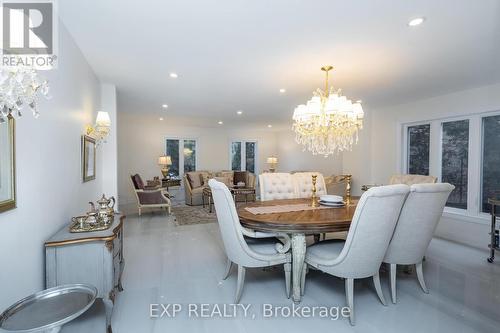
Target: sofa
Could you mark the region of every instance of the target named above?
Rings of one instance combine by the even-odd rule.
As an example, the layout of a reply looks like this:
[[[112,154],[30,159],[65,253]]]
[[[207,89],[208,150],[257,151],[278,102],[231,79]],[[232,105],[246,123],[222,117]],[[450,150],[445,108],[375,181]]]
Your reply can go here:
[[[316,175],[316,195],[319,196],[327,193],[325,181],[323,175],[317,172],[297,172],[293,173],[266,173],[259,175],[260,196],[260,200],[264,201],[271,200],[303,198],[309,198],[312,194],[312,175]]]
[[[195,171],[186,173],[183,178],[185,190],[185,204],[192,206],[203,205],[203,190],[208,187],[208,181],[213,178],[224,183],[229,187],[231,187],[240,183],[245,183],[245,186],[251,188],[255,188],[256,178],[254,174],[247,171],[238,171],[225,170],[221,171]],[[245,200],[245,198],[237,196],[235,200],[240,201]]]

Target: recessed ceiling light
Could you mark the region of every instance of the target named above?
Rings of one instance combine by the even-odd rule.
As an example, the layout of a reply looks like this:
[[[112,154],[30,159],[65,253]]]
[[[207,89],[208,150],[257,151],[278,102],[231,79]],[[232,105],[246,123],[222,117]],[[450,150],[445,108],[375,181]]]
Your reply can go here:
[[[272,128],[272,125],[270,124],[267,125],[268,128]]]
[[[178,78],[178,74],[173,72],[169,74],[171,78]]]
[[[167,104],[162,104],[162,108],[166,108],[164,109],[168,108],[168,105]]]
[[[236,113],[239,115],[240,115],[244,112],[242,110],[238,110]]]
[[[224,123],[222,121],[218,121],[218,124],[221,125]]]
[[[281,93],[285,93],[286,91],[286,89],[284,88],[282,88],[278,91]]]
[[[413,27],[420,25],[425,21],[425,17],[417,17],[412,19],[408,22],[408,26]]]
[[[159,120],[162,121],[165,119],[162,117],[160,117]]]

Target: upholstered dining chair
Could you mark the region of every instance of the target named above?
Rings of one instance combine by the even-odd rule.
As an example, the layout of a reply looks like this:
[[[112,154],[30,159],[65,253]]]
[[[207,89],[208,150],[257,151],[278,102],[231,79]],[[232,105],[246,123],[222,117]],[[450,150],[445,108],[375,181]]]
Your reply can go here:
[[[224,280],[229,274],[232,263],[238,264],[237,288],[234,303],[239,303],[242,293],[244,282],[246,268],[268,267],[283,264],[285,273],[285,288],[287,297],[290,298],[291,268],[291,255],[276,242],[277,234],[256,232],[247,230],[241,226],[234,202],[231,194],[226,185],[212,178],[208,183],[212,191],[212,195],[224,246],[228,258]],[[259,238],[267,238],[267,241]]]
[[[301,285],[302,293],[305,286],[305,275],[307,271],[307,265],[332,275],[345,279],[345,287],[347,303],[350,309],[350,322],[353,326],[355,322],[353,296],[355,279],[372,277],[377,294],[382,304],[387,305],[380,284],[379,270],[398,219],[401,209],[410,189],[408,185],[390,185],[370,189],[362,195],[359,201],[350,226],[346,241],[330,240],[317,243],[307,248],[306,256]]]
[[[400,184],[404,184],[410,186],[415,184],[436,183],[438,178],[434,176],[425,175],[411,174],[395,174],[390,177],[389,181],[389,185]],[[362,185],[361,190],[365,191],[372,187],[381,186],[379,185],[369,184],[371,185]]]
[[[447,183],[439,183],[437,184],[416,184],[411,186],[409,194],[404,204],[391,241],[383,262],[390,264],[390,281],[392,302],[396,304],[396,275],[397,265],[415,265],[418,280],[424,292],[429,293],[424,280],[422,262],[426,251],[432,238],[437,225],[442,215],[444,207],[450,194],[455,187]]]
[[[298,198],[310,198],[312,195],[312,176],[316,174],[316,194],[318,197],[321,195],[327,194],[325,180],[322,174],[318,172],[295,172],[292,176],[295,188],[295,191]]]
[[[260,196],[260,200],[263,201],[283,199],[293,199],[297,197],[295,190],[294,180],[292,174],[288,173],[264,173],[259,175]]]

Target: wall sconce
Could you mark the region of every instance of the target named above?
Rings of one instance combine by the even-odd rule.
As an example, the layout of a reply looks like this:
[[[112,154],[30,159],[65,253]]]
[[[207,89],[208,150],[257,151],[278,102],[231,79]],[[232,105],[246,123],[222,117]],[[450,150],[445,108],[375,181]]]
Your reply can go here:
[[[99,111],[97,115],[96,122],[94,126],[88,125],[86,129],[86,134],[96,139],[98,145],[105,142],[106,137],[110,134],[111,122],[108,112]]]
[[[162,167],[161,170],[163,177],[163,179],[168,179],[168,174],[169,166],[173,164],[172,163],[171,156],[163,155],[158,158],[158,164]]]
[[[268,163],[270,167],[269,170],[270,172],[274,172],[276,171],[276,167],[278,163],[278,158],[273,156],[267,158],[267,163]]]

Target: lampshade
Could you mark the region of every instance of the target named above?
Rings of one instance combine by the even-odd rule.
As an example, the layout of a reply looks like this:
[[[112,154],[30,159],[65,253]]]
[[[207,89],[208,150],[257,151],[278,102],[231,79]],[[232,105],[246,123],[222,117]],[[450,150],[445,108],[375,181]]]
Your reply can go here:
[[[267,159],[267,163],[270,164],[277,164],[278,162],[278,158],[276,157],[268,157]]]
[[[97,115],[96,122],[96,126],[101,127],[107,127],[111,126],[111,121],[108,112],[100,111],[99,111]]]
[[[171,156],[164,155],[159,157],[158,162],[159,165],[166,165],[164,166],[172,165],[172,163]]]

